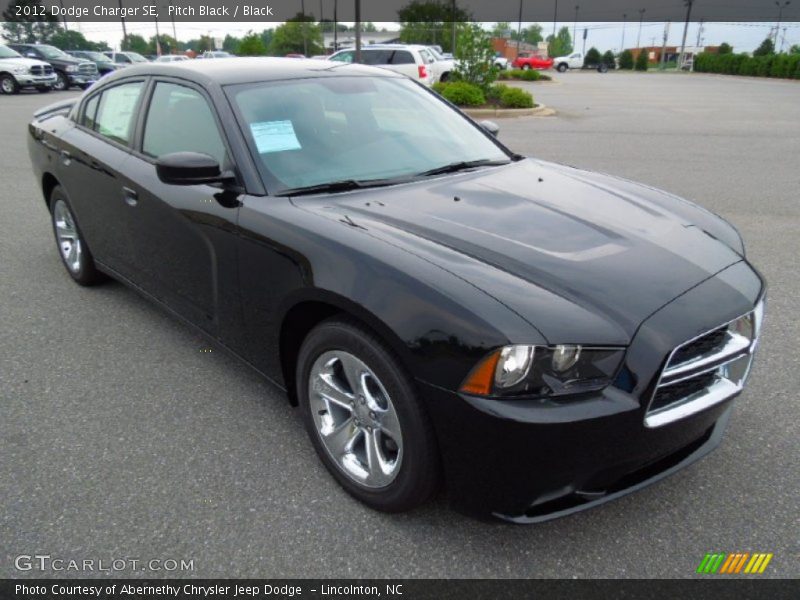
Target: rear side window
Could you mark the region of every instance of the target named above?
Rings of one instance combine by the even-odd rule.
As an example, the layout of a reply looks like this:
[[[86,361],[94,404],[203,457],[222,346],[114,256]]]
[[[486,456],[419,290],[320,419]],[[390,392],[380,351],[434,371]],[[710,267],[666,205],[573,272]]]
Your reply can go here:
[[[393,56],[391,60],[391,64],[395,65],[404,64],[416,64],[412,54],[407,51],[395,51]]]
[[[153,158],[176,152],[194,152],[206,154],[213,157],[223,166],[226,161],[226,149],[211,108],[205,98],[194,89],[181,85],[163,82],[158,82],[154,91],[146,119],[142,151]]]
[[[130,142],[136,108],[144,83],[139,81],[116,86],[103,91],[100,97],[92,129],[105,137],[126,145]]]
[[[390,64],[392,54],[392,50],[362,50],[362,62],[367,65],[385,65]]]

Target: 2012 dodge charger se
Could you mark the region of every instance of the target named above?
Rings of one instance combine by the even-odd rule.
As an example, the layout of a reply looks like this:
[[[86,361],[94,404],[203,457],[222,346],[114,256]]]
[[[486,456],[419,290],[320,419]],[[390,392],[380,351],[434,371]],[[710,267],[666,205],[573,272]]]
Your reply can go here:
[[[488,131],[421,86],[400,75],[363,66],[288,59],[234,59],[134,66],[109,76],[77,100],[38,111],[29,128],[29,150],[66,271],[78,284],[91,285],[108,276],[123,281],[215,339],[280,386],[300,409],[313,446],[334,478],[352,495],[376,509],[399,512],[421,504],[442,484],[461,509],[518,522],[534,522],[593,506],[653,482],[705,455],[718,444],[733,404],[748,375],[763,316],[764,282],[747,260],[741,237],[731,225],[700,207],[659,190],[609,176],[522,157],[508,150]]]

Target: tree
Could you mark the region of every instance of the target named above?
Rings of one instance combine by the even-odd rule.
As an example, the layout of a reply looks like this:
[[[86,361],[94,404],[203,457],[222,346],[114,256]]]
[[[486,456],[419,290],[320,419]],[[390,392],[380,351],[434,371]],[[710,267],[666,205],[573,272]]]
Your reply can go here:
[[[794,46],[793,44],[789,50],[789,54],[800,54],[800,44],[795,44]]]
[[[269,53],[276,56],[281,56],[292,53],[298,53],[310,55],[320,54],[324,51],[322,33],[320,27],[314,22],[312,17],[299,13],[293,18],[288,20],[282,25],[275,29],[269,48]]]
[[[611,69],[615,68],[616,64],[614,52],[608,49],[603,55],[601,60],[603,64],[607,65]]]
[[[584,60],[585,65],[597,65],[601,63],[601,56],[599,51],[596,47],[591,47],[586,53]]]
[[[367,22],[362,24],[362,32],[369,33],[377,32],[378,31],[376,26],[371,22]]]
[[[179,42],[169,35],[161,34],[158,38],[159,45],[156,44],[156,36],[151,36],[148,42],[147,51],[142,54],[156,55],[160,45],[161,54],[174,54],[180,50],[180,46]]]
[[[634,60],[633,53],[629,50],[625,49],[620,55],[619,60],[619,68],[622,70],[632,70],[634,66]]]
[[[459,28],[455,58],[457,59],[455,71],[455,77],[459,80],[479,86],[484,92],[497,79],[497,69],[494,65],[494,50],[492,46],[490,35],[479,25],[474,23],[464,23]]]
[[[262,31],[260,35],[261,39],[264,44],[266,48],[270,48],[274,34],[274,29],[270,28]]]
[[[145,55],[150,53],[149,50],[149,45],[145,38],[137,34],[128,34],[126,39],[121,44],[121,49],[124,51],[130,51]]]
[[[63,50],[92,50],[101,51],[109,48],[104,42],[98,43],[94,43],[87,40],[82,33],[75,30],[71,30],[67,31],[62,29],[50,37],[49,43]]]
[[[718,49],[718,54],[722,55],[725,54],[732,54],[733,50],[733,49],[728,43],[724,42],[722,43],[721,43]]]
[[[453,5],[447,0],[441,2],[434,0],[414,0],[398,11],[398,18],[401,24],[400,39],[406,43],[416,43],[430,45],[440,45],[445,52],[452,52],[452,35],[453,19],[457,23],[470,21],[470,15],[462,9],[456,6],[454,16]]]
[[[491,36],[494,38],[512,38],[515,33],[511,26],[509,22],[496,22],[491,31]]]
[[[773,55],[775,52],[774,44],[771,38],[766,38],[757,49],[753,52],[753,56],[766,56]]]
[[[568,27],[564,26],[558,32],[555,38],[551,35],[547,37],[547,41],[549,44],[549,55],[553,57],[557,57],[566,55],[572,52],[573,49],[571,36]]]
[[[649,51],[645,48],[640,48],[635,61],[635,70],[640,71],[647,71],[649,63]]]
[[[223,50],[232,54],[239,54],[239,46],[242,40],[240,38],[227,34],[223,41],[223,45],[222,50]]]
[[[519,33],[516,31],[512,31],[511,38],[513,40],[519,40],[534,45],[535,45],[544,40],[541,25],[537,24],[534,24],[526,28],[523,28]]]
[[[241,56],[264,56],[267,52],[267,48],[263,42],[260,35],[250,31],[243,37],[238,48],[238,54]]]
[[[2,12],[2,19],[3,37],[8,41],[14,43],[49,43],[54,35],[63,30],[57,18],[48,11],[44,10],[44,15],[32,17],[17,16],[17,7],[29,8],[29,13],[37,14],[42,11],[42,0],[15,0],[9,4],[7,9]]]

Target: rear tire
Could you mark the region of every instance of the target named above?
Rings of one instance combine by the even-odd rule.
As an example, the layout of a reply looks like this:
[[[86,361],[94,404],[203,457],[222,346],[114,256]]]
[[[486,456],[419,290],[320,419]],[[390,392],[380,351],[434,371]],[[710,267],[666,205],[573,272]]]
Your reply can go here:
[[[0,76],[0,90],[4,94],[12,95],[18,93],[20,88],[16,80],[13,76],[8,74],[3,74],[5,75]]]
[[[416,392],[413,382],[389,348],[371,332],[359,324],[346,319],[334,318],[322,323],[311,331],[303,343],[299,354],[296,375],[299,405],[308,434],[320,459],[339,484],[355,498],[375,509],[387,512],[400,512],[419,506],[431,497],[438,485],[439,456],[431,423]]]
[[[50,202],[51,220],[56,241],[61,259],[68,273],[74,281],[83,286],[89,286],[94,285],[104,280],[105,276],[96,269],[93,257],[84,239],[73,213],[72,208],[61,186],[57,186],[51,191]]]

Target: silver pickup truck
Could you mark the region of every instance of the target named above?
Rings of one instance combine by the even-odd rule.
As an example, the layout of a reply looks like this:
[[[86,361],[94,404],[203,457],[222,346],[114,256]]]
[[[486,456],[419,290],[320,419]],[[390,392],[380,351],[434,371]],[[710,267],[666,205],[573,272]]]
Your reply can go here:
[[[56,81],[56,75],[52,66],[45,62],[24,57],[14,50],[6,46],[0,45],[0,91],[4,94],[17,94],[21,88],[35,87],[39,91],[43,93],[48,92],[52,89]]]

